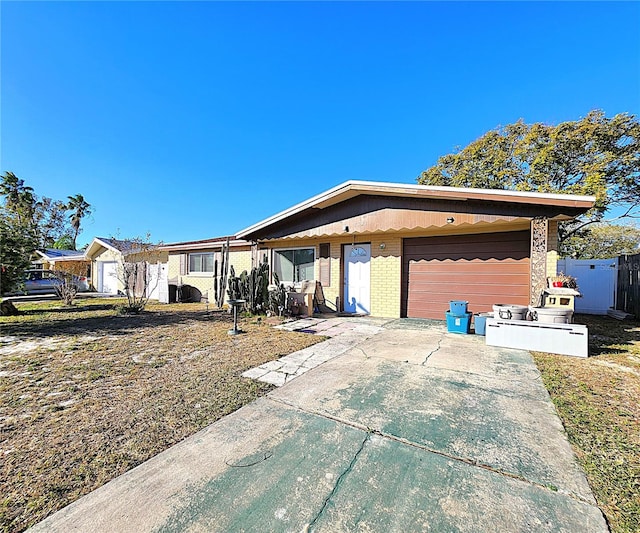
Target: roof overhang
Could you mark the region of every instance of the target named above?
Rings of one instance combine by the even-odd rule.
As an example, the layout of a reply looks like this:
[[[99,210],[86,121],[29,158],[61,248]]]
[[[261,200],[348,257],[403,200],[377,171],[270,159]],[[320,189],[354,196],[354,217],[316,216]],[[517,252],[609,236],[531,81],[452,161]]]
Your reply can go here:
[[[43,261],[50,262],[65,261],[86,261],[87,259],[84,252],[78,251],[76,253],[67,255],[58,254],[54,255],[50,255],[45,252],[41,250],[34,251],[41,257]]]
[[[171,243],[165,244],[160,246],[159,249],[163,251],[176,251],[197,250],[214,248],[215,249],[220,248],[228,242],[230,248],[251,246],[251,242],[241,239],[239,239],[234,236],[227,237],[217,237],[209,239]]]
[[[88,258],[92,258],[99,251],[101,247],[112,251],[116,253],[123,253],[119,250],[113,246],[109,243],[97,237],[95,237],[91,242],[85,251],[85,256]]]
[[[309,209],[324,209],[360,195],[431,199],[454,201],[478,201],[502,203],[535,205],[576,209],[586,211],[594,205],[596,199],[592,196],[500,190],[465,188],[365,181],[347,181],[327,191],[315,196],[243,230],[237,233],[237,238],[249,238],[253,234]]]

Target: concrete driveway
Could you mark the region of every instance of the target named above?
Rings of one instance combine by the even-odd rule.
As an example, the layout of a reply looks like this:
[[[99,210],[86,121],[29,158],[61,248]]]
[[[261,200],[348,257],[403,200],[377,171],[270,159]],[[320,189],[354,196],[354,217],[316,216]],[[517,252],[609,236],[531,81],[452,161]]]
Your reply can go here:
[[[83,498],[34,527],[33,531],[61,532],[80,531],[190,532],[237,531],[317,531],[552,532],[606,532],[607,526],[573,454],[535,365],[527,352],[485,346],[483,337],[449,334],[443,326],[399,320],[371,330],[340,355],[319,365]],[[333,350],[322,343],[316,350]]]

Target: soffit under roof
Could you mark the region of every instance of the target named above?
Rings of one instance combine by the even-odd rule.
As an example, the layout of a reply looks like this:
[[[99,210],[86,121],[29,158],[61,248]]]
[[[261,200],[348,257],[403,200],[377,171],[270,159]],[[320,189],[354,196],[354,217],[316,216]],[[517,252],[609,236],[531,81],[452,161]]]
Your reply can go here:
[[[460,202],[477,201],[504,204],[543,206],[557,208],[563,208],[566,213],[565,218],[571,218],[592,208],[596,197],[585,196],[513,191],[429,186],[409,184],[359,181],[348,181],[249,227],[237,234],[237,238],[253,239],[268,227],[310,210],[321,210],[347,201],[361,195],[402,198],[413,198]]]
[[[245,230],[245,238],[258,240],[342,235],[349,232],[370,233],[411,231],[446,226],[448,218],[454,218],[454,225],[504,223],[530,220],[538,215],[558,220],[570,219],[585,211],[586,207],[577,207],[572,201],[565,205],[496,201],[483,196],[461,199],[435,197],[422,195],[369,194],[360,189],[356,195],[351,189],[346,195],[340,195],[340,202],[310,203],[297,209],[292,209]]]

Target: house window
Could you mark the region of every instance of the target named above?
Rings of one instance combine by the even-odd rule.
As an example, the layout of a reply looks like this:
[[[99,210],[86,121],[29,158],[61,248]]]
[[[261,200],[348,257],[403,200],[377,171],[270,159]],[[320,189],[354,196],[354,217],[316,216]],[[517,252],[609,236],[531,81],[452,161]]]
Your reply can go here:
[[[214,252],[209,252],[207,253],[189,253],[189,273],[213,273],[214,257]]]
[[[314,274],[315,248],[300,248],[298,249],[286,249],[274,250],[273,272],[277,275],[280,282],[297,282],[305,280],[314,280]]]

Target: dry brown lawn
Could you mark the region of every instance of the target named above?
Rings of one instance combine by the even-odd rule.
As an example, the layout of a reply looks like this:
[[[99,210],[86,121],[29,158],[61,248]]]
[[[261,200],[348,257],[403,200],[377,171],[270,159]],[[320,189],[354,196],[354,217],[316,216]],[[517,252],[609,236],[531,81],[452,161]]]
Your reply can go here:
[[[621,322],[605,317],[582,315],[576,317],[576,322],[589,325],[591,358],[583,359],[557,355],[535,353],[534,357],[543,377],[544,382],[563,422],[574,450],[585,471],[598,503],[607,518],[613,533],[640,533],[640,324],[636,322]]]
[[[232,324],[229,314],[206,312],[202,304],[150,305],[142,315],[121,317],[115,312],[113,300],[79,300],[74,308],[63,308],[59,302],[16,305],[24,314],[18,317],[0,317],[0,530],[14,532],[23,530],[94,489],[270,390],[270,386],[240,377],[242,371],[323,340],[317,336],[276,330],[255,319],[243,320],[241,326],[248,333],[234,337],[227,334]]]

